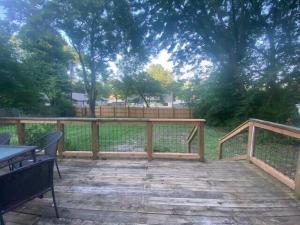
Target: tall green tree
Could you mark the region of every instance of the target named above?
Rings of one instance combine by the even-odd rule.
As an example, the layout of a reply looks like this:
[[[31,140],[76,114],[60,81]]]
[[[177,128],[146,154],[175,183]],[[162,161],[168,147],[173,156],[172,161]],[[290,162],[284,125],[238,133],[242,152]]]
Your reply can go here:
[[[67,0],[65,1],[51,1],[49,4],[49,10],[54,10],[57,12],[55,20],[55,25],[59,30],[63,31],[68,40],[75,50],[79,57],[80,65],[81,65],[86,92],[88,93],[89,105],[92,116],[95,116],[95,103],[97,96],[96,82],[100,75],[105,77],[107,73],[108,62],[115,59],[117,53],[125,48],[130,52],[139,52],[139,42],[137,28],[129,6],[126,0],[105,1],[101,0],[91,0],[77,1]]]
[[[40,105],[41,97],[37,87],[38,87],[36,80],[32,77],[28,77],[24,71],[25,68],[20,61],[17,54],[16,49],[11,39],[12,34],[6,25],[5,21],[1,21],[0,24],[0,102],[1,108],[17,108],[27,112],[39,106]]]
[[[104,77],[108,76],[107,66],[109,61],[114,61],[117,54],[123,51],[141,53],[142,49],[140,44],[142,40],[140,37],[138,26],[135,22],[130,6],[126,0],[115,0],[111,1],[103,0],[84,0],[80,1],[66,0],[62,1],[58,0],[47,0],[43,1],[27,0],[5,0],[5,6],[9,13],[11,23],[17,26],[33,18],[43,18],[43,22],[55,29],[74,49],[78,56],[81,67],[85,89],[88,95],[90,108],[92,116],[95,116],[95,103],[97,96],[96,82],[100,80],[100,76]]]
[[[38,92],[45,96],[49,104],[53,114],[64,116],[70,115],[72,110],[71,107],[71,84],[67,73],[68,63],[71,59],[71,55],[65,47],[66,43],[55,30],[50,27],[44,26],[39,21],[33,20],[35,21],[28,21],[28,23],[22,27],[17,38],[20,38],[22,54],[21,55],[23,67],[26,68],[25,72],[28,77],[33,77],[38,84]]]
[[[135,75],[134,76],[132,80],[132,87],[134,87],[135,93],[139,95],[145,103],[146,105],[146,107],[150,107],[150,101],[151,97],[155,97],[159,96],[164,93],[164,90],[160,82],[154,79],[146,72],[142,72]]]
[[[297,101],[295,97],[288,101],[289,109],[285,116],[276,117],[275,114],[281,113],[276,109],[276,99],[289,89],[296,90],[299,72],[299,45],[299,1],[273,1],[269,0],[257,1],[239,1],[235,0],[215,1],[172,0],[168,1],[157,0],[143,1],[141,5],[134,3],[135,7],[147,7],[140,13],[140,17],[148,18],[144,24],[152,35],[152,45],[161,48],[167,48],[172,54],[178,69],[185,64],[193,65],[195,72],[203,59],[212,61],[214,65],[213,74],[206,80],[193,80],[199,83],[193,86],[196,95],[197,108],[201,116],[208,117],[213,121],[222,122],[237,119],[243,119],[251,115],[244,110],[251,101],[253,93],[263,93],[266,99],[264,103],[259,106],[261,110],[247,109],[262,117],[282,122],[291,113],[291,109]],[[288,81],[292,82],[291,87]]]

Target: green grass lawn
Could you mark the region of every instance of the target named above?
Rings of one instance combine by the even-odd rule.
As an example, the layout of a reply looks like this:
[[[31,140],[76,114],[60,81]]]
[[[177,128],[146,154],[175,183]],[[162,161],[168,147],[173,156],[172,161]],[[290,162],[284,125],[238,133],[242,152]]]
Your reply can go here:
[[[100,126],[99,133],[100,147],[102,151],[145,151],[147,143],[147,127],[143,124],[130,124],[126,125],[112,124],[103,124]],[[187,145],[186,140],[193,127],[190,125],[155,125],[153,129],[154,145],[153,143],[154,152],[187,152]],[[91,125],[84,123],[65,124],[65,150],[91,150]],[[226,133],[220,129],[211,127],[205,127],[205,155],[207,159],[216,159],[217,153],[217,147],[218,139]],[[27,124],[25,130],[27,143],[33,143],[39,139],[42,136],[56,129],[55,124],[51,125]],[[8,125],[6,126],[0,126],[0,132],[6,132],[12,134],[12,143],[17,145],[16,127],[13,125]],[[198,141],[196,137],[195,142]]]

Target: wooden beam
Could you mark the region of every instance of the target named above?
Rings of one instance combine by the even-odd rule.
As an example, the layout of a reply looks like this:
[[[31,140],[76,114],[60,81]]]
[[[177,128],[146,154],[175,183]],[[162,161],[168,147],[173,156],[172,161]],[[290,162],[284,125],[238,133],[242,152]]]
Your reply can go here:
[[[223,148],[222,150],[223,145],[224,144],[219,142],[218,145],[217,149],[218,155],[218,159],[221,160],[223,155],[222,152],[223,154]]]
[[[255,127],[253,123],[254,122],[249,122],[248,138],[247,151],[247,159],[250,163],[250,158],[253,156],[255,147]]]
[[[180,153],[153,153],[153,159],[167,159],[184,160],[200,160],[199,155],[197,154]]]
[[[58,146],[58,156],[59,158],[63,158],[64,144],[64,124],[62,123],[58,120],[57,123],[57,130],[63,132],[63,134],[62,138],[59,143]]]
[[[153,148],[153,124],[152,122],[148,122],[147,125],[147,150],[148,160],[152,160]]]
[[[194,126],[191,131],[187,139],[187,143],[190,143],[193,139],[195,136],[197,132],[197,126]]]
[[[91,123],[91,128],[92,148],[93,157],[91,158],[95,159],[98,159],[99,145],[99,124],[94,121],[94,122]]]
[[[148,157],[146,152],[99,152],[98,154],[99,158],[104,159],[115,159],[119,158],[132,159],[132,158],[139,159],[147,159]]]
[[[16,126],[17,126],[17,130],[18,142],[20,145],[24,145],[25,143],[25,124],[21,123],[20,119],[19,121],[18,119]]]
[[[300,197],[300,149],[297,151],[299,152],[298,155],[297,167],[296,171],[295,180],[295,193],[299,199]]]
[[[227,158],[222,159],[222,160],[233,161],[246,160],[247,159],[247,155],[238,155],[240,156],[235,156]]]
[[[198,123],[197,127],[198,133],[197,131],[199,144],[198,149],[199,159],[200,161],[204,161],[205,160],[204,156],[205,152],[204,137],[204,124],[202,123]]]
[[[293,137],[299,139],[300,139],[300,132],[299,132],[295,130],[290,130],[286,128],[282,127],[278,127],[272,126],[268,124],[264,124],[260,122],[253,122],[255,127],[257,127],[274,132],[291,137]]]
[[[246,122],[239,126],[235,129],[221,138],[219,141],[221,143],[223,143],[228,140],[237,135],[242,131],[245,129],[247,129],[249,126],[249,121],[246,121]]]
[[[64,151],[63,154],[64,157],[74,157],[78,158],[76,157],[81,158],[91,158],[93,157],[93,153],[90,151]]]
[[[257,157],[250,157],[250,161],[254,163],[257,166],[263,170],[267,173],[279,180],[281,182],[288,186],[290,188],[294,190],[295,190],[295,181],[285,175],[272,167],[261,160],[256,158]]]

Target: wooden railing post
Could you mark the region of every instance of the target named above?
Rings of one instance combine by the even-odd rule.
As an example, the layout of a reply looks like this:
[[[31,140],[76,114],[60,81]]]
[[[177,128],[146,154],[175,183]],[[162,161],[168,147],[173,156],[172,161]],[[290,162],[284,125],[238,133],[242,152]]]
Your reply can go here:
[[[153,156],[152,158],[153,150],[153,123],[151,122],[147,122],[147,150],[148,160],[152,160]]]
[[[205,160],[204,155],[205,150],[204,143],[204,123],[200,122],[199,122],[197,126],[198,134],[199,145],[198,148],[199,160],[203,162]]]
[[[64,125],[65,124],[61,123],[62,122],[58,120],[57,123],[57,130],[63,132],[63,134],[62,138],[59,143],[58,146],[58,156],[59,158],[63,158],[64,144]]]
[[[218,155],[219,153],[218,158],[220,161],[222,159],[223,151],[222,147],[224,147],[222,145],[224,144],[219,141],[218,146]]]
[[[18,143],[21,145],[25,144],[25,124],[22,124],[20,120],[17,120],[16,127],[17,125],[17,133],[18,139]]]
[[[255,147],[255,128],[254,123],[250,121],[249,124],[248,136],[247,153],[247,161],[250,162],[250,160],[254,153]]]
[[[298,156],[297,166],[295,178],[295,193],[299,199],[300,197],[300,149],[297,151],[299,151]]]
[[[92,138],[92,154],[93,154],[92,158],[94,159],[98,159],[99,145],[99,123],[98,125],[97,121],[92,121],[91,126],[92,136],[91,134]]]

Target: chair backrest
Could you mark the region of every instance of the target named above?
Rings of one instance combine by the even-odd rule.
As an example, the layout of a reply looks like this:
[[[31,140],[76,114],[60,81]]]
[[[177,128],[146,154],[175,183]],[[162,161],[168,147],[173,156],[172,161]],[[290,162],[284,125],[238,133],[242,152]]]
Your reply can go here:
[[[46,144],[43,149],[44,149],[46,155],[47,155],[51,156],[56,157],[57,153],[58,146],[59,142],[62,138],[63,136],[63,132],[59,131],[51,133],[46,136]]]
[[[10,134],[6,133],[0,133],[0,144],[3,145],[9,145],[11,137]]]
[[[19,205],[50,190],[53,186],[53,173],[54,157],[47,157],[47,158],[20,168],[9,173],[0,176],[0,213],[2,214],[13,209]]]

